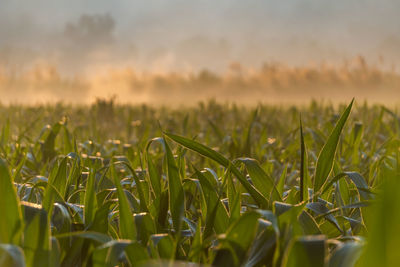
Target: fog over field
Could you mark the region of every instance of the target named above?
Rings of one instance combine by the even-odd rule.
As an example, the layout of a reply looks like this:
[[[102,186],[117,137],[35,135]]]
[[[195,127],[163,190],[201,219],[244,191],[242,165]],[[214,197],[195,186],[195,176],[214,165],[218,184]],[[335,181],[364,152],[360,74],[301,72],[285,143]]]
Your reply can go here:
[[[287,92],[296,91],[290,95],[293,99],[323,98],[340,96],[349,91],[356,97],[377,100],[376,96],[400,94],[398,67],[400,63],[400,2],[395,0],[366,0],[330,1],[324,0],[256,1],[223,0],[219,1],[185,1],[181,0],[123,1],[88,0],[84,1],[22,1],[0,0],[0,91],[5,95],[0,102],[32,102],[65,100],[72,102],[90,102],[97,96],[105,97],[116,94],[120,100],[128,102],[163,102],[168,96],[177,102],[187,102],[188,96],[195,101],[213,97],[223,100],[239,100],[245,97],[247,102],[258,100],[285,101]],[[77,91],[81,97],[76,98]]]

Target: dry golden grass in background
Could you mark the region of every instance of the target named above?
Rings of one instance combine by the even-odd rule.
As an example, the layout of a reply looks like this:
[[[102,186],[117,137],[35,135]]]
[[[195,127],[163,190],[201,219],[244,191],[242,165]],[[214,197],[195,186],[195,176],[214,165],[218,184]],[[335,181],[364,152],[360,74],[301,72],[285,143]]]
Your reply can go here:
[[[390,70],[383,70],[378,66],[368,64],[361,56],[352,61],[337,65],[324,64],[293,67],[278,63],[267,63],[258,68],[246,68],[237,63],[232,63],[224,73],[216,73],[206,70],[191,73],[165,72],[152,73],[140,71],[130,67],[95,67],[84,73],[73,75],[65,75],[55,66],[48,64],[38,64],[26,69],[17,69],[6,65],[0,66],[0,91],[2,95],[2,103],[38,103],[57,101],[80,104],[92,103],[98,97],[109,97],[115,95],[118,101],[125,103],[142,103],[161,104],[167,101],[176,104],[194,104],[200,101],[216,98],[220,101],[234,101],[243,104],[248,104],[256,102],[286,102],[293,103],[306,102],[310,99],[325,99],[329,101],[341,101],[354,97],[360,100],[368,100],[372,102],[383,102],[387,104],[396,104],[396,97],[400,95],[400,75],[394,68]]]

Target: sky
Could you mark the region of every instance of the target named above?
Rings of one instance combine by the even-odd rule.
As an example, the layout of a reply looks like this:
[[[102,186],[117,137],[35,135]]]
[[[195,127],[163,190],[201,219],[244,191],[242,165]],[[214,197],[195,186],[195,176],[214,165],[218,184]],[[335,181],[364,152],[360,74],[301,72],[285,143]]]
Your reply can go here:
[[[243,65],[257,67],[266,62],[279,62],[290,65],[330,63],[334,64],[349,60],[359,55],[366,57],[371,64],[380,64],[387,67],[400,64],[400,0],[288,0],[282,1],[262,0],[201,0],[197,1],[177,0],[156,0],[140,1],[118,0],[71,0],[67,1],[49,0],[0,0],[0,62],[16,68],[22,68],[42,60],[55,65],[66,73],[82,72],[101,66],[128,66],[149,71],[194,71],[205,69],[220,71],[225,69],[233,62],[238,62]]]

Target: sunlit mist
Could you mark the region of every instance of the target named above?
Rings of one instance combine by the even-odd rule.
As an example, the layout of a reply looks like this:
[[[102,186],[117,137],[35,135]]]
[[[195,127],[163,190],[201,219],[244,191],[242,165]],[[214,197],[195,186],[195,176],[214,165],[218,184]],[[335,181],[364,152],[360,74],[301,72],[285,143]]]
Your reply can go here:
[[[295,0],[287,1],[209,1],[129,1],[125,0],[113,1],[20,1],[2,0],[0,4],[0,81],[1,103],[38,103],[60,101],[81,104],[93,102],[98,97],[117,96],[117,101],[133,103],[189,103],[212,98],[222,101],[239,101],[243,103],[307,101],[312,98],[319,99],[339,100],[348,99],[350,95],[358,98],[381,102],[394,101],[393,95],[399,96],[400,34],[398,20],[399,1],[394,0],[306,1]]]

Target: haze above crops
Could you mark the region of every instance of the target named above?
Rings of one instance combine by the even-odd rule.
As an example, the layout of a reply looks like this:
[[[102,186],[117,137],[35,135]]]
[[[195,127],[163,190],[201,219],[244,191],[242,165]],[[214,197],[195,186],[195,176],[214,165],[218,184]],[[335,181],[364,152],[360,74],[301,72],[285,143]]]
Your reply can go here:
[[[215,97],[218,101],[239,101],[247,104],[257,102],[305,102],[312,98],[339,101],[348,100],[355,96],[360,100],[366,99],[383,103],[393,102],[399,88],[400,36],[397,17],[400,3],[394,0],[342,1],[246,1],[153,1],[149,2],[117,1],[112,3],[107,1],[17,1],[3,0],[0,4],[0,91],[2,95],[1,103],[37,103],[63,101],[74,103],[91,103],[98,97],[108,97],[115,94],[119,102],[161,104],[169,97],[169,103],[192,104]]]

